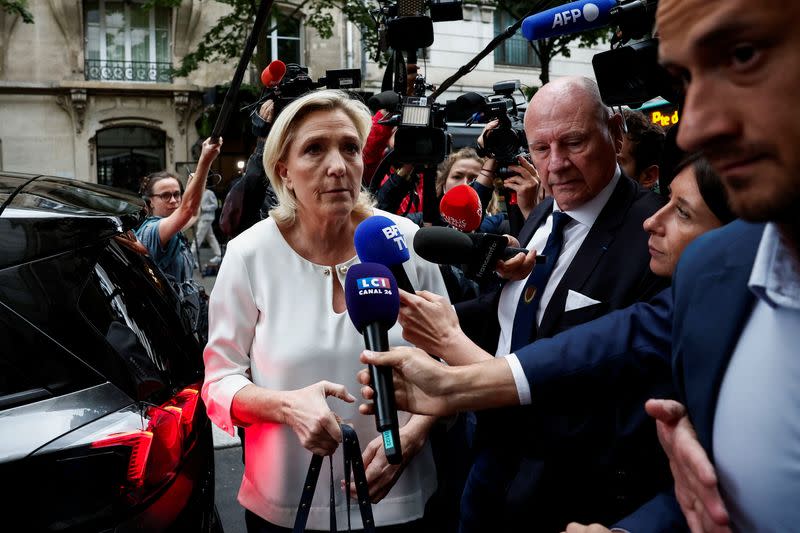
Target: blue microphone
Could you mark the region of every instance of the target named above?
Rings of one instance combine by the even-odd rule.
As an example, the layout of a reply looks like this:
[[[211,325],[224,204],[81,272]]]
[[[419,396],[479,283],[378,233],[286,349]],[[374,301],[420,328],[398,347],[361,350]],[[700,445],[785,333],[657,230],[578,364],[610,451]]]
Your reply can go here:
[[[403,263],[409,260],[410,254],[406,241],[395,222],[385,216],[375,215],[364,220],[355,228],[354,243],[357,254],[362,263],[372,262],[381,264],[389,268],[397,281],[399,288],[412,293],[415,291],[403,267]]]
[[[533,15],[526,18],[521,27],[521,32],[525,39],[532,41],[592,30],[608,26],[611,21],[610,12],[617,4],[616,0],[582,0],[574,2],[567,3]]]
[[[349,267],[345,281],[345,296],[348,314],[356,329],[363,334],[366,349],[383,352],[389,349],[388,332],[397,320],[400,304],[396,281],[388,268],[379,263],[360,263]],[[382,435],[385,453],[389,464],[401,464],[402,454],[391,367],[368,365],[374,394],[376,430]]]

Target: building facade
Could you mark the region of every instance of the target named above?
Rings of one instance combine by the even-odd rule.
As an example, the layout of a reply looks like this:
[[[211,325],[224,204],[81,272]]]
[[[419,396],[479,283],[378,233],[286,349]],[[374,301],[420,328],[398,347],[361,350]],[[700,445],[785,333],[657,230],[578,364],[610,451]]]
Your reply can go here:
[[[212,0],[182,0],[178,7],[141,10],[142,0],[29,0],[28,6],[36,22],[25,25],[18,17],[0,10],[0,169],[57,175],[137,190],[138,178],[154,170],[167,169],[182,175],[194,167],[203,128],[198,127],[213,87],[231,82],[236,62],[204,64],[184,78],[173,77],[171,71],[230,7]],[[324,40],[303,21],[303,13],[270,22],[277,27],[268,40],[270,57],[308,66],[313,80],[323,76],[326,69],[362,68],[364,91],[379,92],[384,71],[362,51],[359,30],[339,13],[335,14],[334,38]],[[466,4],[462,21],[434,23],[435,41],[419,64],[429,83],[439,84],[468,61],[510,22],[501,20],[490,5]],[[490,93],[493,82],[517,78],[525,85],[538,85],[539,73],[519,36],[482,60],[476,69],[453,85],[442,98],[453,98],[466,91]],[[245,134],[227,136],[216,168],[226,183],[237,174],[236,163],[247,158],[254,139]],[[578,49],[571,59],[553,61],[552,76],[577,73],[591,75],[591,57],[595,51]],[[295,10],[292,4],[276,2],[275,9],[287,14]],[[246,81],[256,81],[259,74],[252,69]]]

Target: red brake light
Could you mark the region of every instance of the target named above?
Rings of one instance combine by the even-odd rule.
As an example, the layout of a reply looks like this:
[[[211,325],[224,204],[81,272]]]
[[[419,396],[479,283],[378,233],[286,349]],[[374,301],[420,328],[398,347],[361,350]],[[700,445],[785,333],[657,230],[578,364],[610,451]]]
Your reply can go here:
[[[179,392],[171,399],[163,405],[163,408],[174,412],[179,415],[183,437],[186,438],[191,432],[193,428],[194,416],[199,398],[199,383],[198,385],[185,388]]]
[[[153,432],[140,430],[127,432],[111,434],[104,438],[91,443],[90,448],[102,448],[116,446],[128,446],[132,448],[127,471],[127,480],[134,487],[139,487],[143,484],[145,469],[149,455],[153,437]]]
[[[126,475],[128,489],[138,489],[144,486],[157,486],[174,476],[177,471],[194,423],[194,418],[198,403],[200,386],[197,384],[183,389],[160,407],[150,406],[146,411],[148,421],[146,429],[113,433],[96,440],[90,444],[90,448],[103,448],[119,446],[131,448]]]

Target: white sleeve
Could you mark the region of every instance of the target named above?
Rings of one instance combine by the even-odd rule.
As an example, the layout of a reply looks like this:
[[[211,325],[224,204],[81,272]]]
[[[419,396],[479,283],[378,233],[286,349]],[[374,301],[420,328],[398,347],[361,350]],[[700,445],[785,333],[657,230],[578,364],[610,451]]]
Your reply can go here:
[[[234,395],[245,386],[252,383],[250,376],[250,359],[249,355],[259,314],[251,288],[249,275],[245,264],[235,247],[229,247],[219,271],[209,302],[209,331],[208,342],[204,350],[205,376],[201,394],[210,419],[218,426],[233,436],[235,430],[231,415],[231,405]]]
[[[502,356],[508,364],[512,372],[516,385],[520,403],[520,405],[530,405],[532,402],[530,385],[524,372],[520,362],[516,355],[514,353]]]

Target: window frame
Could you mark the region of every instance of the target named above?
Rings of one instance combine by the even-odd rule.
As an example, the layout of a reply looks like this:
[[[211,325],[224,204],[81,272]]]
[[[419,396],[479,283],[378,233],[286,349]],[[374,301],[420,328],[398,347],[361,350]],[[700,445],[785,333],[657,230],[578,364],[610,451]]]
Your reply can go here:
[[[126,66],[141,62],[132,60],[131,20],[132,22],[131,10],[138,4],[144,4],[143,0],[96,0],[99,18],[97,50],[99,55],[100,76],[96,78],[89,78],[87,68],[87,79],[95,79],[100,81],[113,82],[155,83],[159,82],[158,64],[167,64],[172,67],[172,55],[173,41],[171,27],[171,19],[167,20],[167,48],[165,54],[164,61],[159,61],[157,54],[157,38],[156,15],[157,7],[153,7],[147,12],[148,22],[149,46],[147,64],[155,66],[156,70],[156,79],[140,80],[133,76],[120,80],[113,77],[104,77],[102,73],[108,68],[108,62],[121,62]],[[125,36],[124,49],[124,60],[108,59],[107,40],[106,5],[109,1],[122,4],[124,16],[124,32]],[[84,56],[86,61],[96,61],[89,58],[90,43],[88,31],[84,31]],[[83,19],[86,25],[87,13],[86,4],[84,3]],[[165,7],[167,17],[171,16],[171,10]]]

